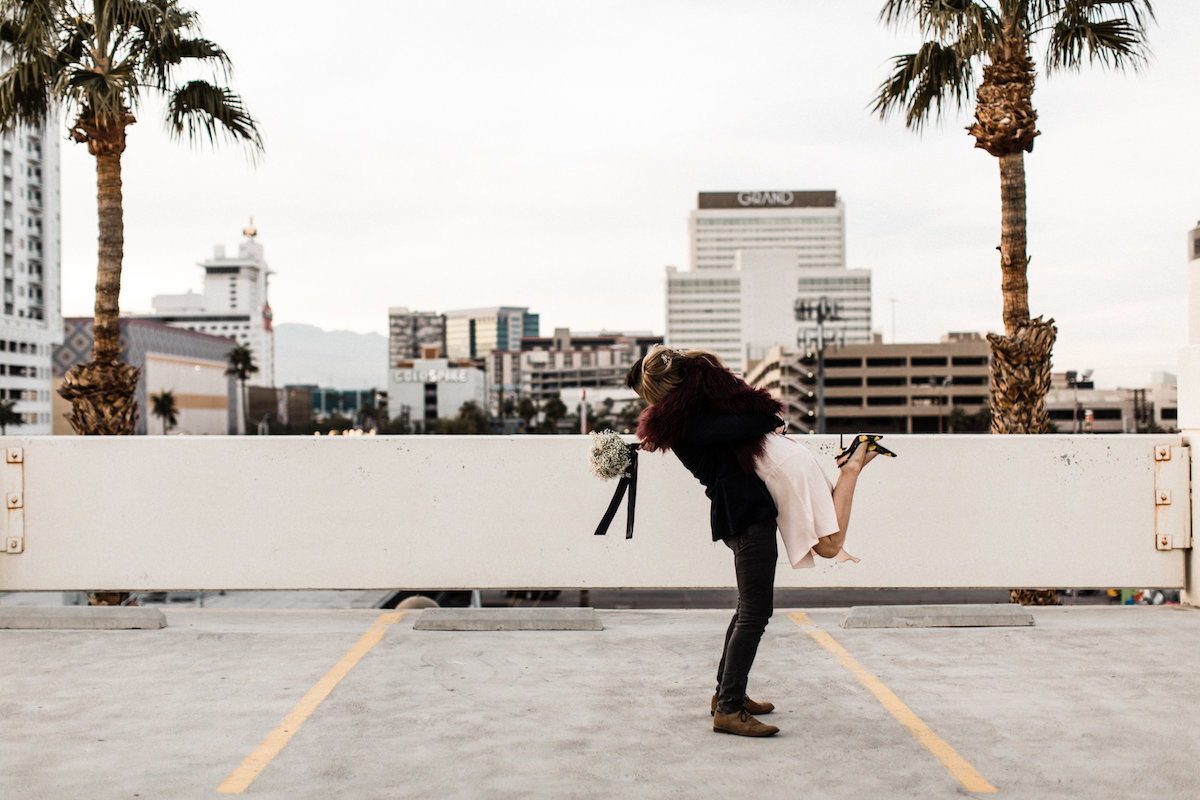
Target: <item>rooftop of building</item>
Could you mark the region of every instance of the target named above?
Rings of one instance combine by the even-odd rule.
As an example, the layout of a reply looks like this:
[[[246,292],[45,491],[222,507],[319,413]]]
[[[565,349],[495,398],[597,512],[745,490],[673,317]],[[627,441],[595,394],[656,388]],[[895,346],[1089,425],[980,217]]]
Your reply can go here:
[[[730,610],[600,611],[601,631],[434,631],[413,629],[422,612],[167,608],[165,629],[120,631],[0,630],[6,745],[0,752],[0,794],[6,797],[197,798],[224,792],[254,797],[546,798],[739,796],[750,789],[766,796],[848,798],[948,797],[995,792],[1010,798],[1194,797],[1200,738],[1194,735],[1200,692],[1186,670],[1200,646],[1200,611],[1176,606],[1090,607],[1031,608],[1034,625],[1018,627],[850,629],[840,627],[845,608],[777,610],[760,648],[749,688],[753,698],[775,702],[779,735],[762,741],[712,733],[709,706],[715,661]]]

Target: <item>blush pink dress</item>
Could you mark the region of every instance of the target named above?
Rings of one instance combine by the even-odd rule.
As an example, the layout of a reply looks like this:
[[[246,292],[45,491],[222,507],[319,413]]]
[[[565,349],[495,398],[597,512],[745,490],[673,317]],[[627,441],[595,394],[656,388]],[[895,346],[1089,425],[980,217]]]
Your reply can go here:
[[[836,533],[839,529],[832,497],[833,485],[814,457],[805,446],[782,435],[772,433],[766,435],[763,453],[755,462],[756,473],[765,484],[778,508],[777,523],[792,569],[814,567],[813,548],[821,537]],[[834,559],[840,563],[860,560],[841,549]]]

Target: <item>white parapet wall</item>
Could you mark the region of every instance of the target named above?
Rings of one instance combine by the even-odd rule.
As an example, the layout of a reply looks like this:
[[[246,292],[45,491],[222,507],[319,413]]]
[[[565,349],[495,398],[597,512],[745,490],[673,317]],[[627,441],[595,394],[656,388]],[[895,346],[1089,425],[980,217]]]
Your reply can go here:
[[[0,553],[0,590],[74,590],[674,587],[729,587],[735,583],[728,549],[711,541],[704,491],[671,454],[642,454],[635,538],[624,539],[624,507],[605,538],[592,535],[615,487],[589,474],[587,436],[171,437],[145,437],[4,437],[9,459],[0,465],[9,502],[6,541],[19,532],[19,552]],[[1158,550],[1156,528],[1167,524],[1156,499],[1165,487],[1183,512],[1175,527],[1191,525],[1187,469],[1168,471],[1155,455],[1165,445],[1179,466],[1189,458],[1179,435],[888,436],[900,458],[875,460],[861,478],[846,546],[862,563],[843,566],[819,559],[816,569],[793,570],[781,562],[776,585],[792,587],[1185,587],[1185,549]],[[836,437],[800,437],[835,477]]]

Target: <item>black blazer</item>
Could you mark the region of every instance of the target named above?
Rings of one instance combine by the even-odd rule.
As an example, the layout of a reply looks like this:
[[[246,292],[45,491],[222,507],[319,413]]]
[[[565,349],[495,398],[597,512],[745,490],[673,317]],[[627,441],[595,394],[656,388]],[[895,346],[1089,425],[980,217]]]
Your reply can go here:
[[[691,422],[684,437],[670,447],[682,463],[704,486],[706,494],[711,501],[710,521],[713,541],[733,538],[742,534],[752,524],[777,518],[777,509],[766,486],[755,474],[744,472],[730,444],[759,438],[784,424],[778,416],[761,414],[698,414]]]

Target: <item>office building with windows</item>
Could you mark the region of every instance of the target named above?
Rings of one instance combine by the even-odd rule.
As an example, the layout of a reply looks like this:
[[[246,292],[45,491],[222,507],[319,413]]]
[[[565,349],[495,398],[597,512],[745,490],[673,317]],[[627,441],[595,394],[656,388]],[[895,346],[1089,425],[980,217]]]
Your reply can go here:
[[[486,360],[493,350],[507,350],[519,347],[522,337],[537,337],[539,333],[539,315],[531,313],[527,307],[500,307],[455,310],[445,312],[445,357],[452,359],[473,359]]]
[[[816,337],[817,321],[813,311],[824,297],[834,314],[825,323],[826,339],[848,344],[871,342],[871,271],[845,268],[844,209],[834,190],[702,193],[689,217],[689,269],[666,268],[666,341],[672,347],[709,349],[719,354],[731,368],[741,372],[765,358],[773,347],[795,348],[798,341]]]
[[[885,344],[878,342],[826,348],[824,363],[825,433],[854,433],[862,431],[893,433],[971,432],[982,429],[980,412],[988,406],[990,344],[978,333],[954,333],[945,335],[939,343]],[[790,430],[797,433],[817,432],[817,368],[812,352],[776,347],[745,376],[750,385],[766,388],[784,404]]]
[[[616,401],[631,401],[637,395],[625,386],[625,376],[635,360],[641,359],[654,345],[662,343],[663,337],[646,332],[630,333],[608,332],[574,334],[567,328],[556,328],[553,337],[524,337],[518,349],[493,351],[488,362],[489,411],[497,416],[505,400],[519,401],[526,397],[539,407],[552,398],[561,398],[569,407],[579,402],[579,390],[585,390],[590,401],[597,402],[610,397]]]
[[[413,311],[405,307],[390,307],[389,312],[389,367],[395,367],[399,362],[422,358],[430,348],[436,348],[438,355],[446,353],[446,316],[436,312]]]
[[[60,135],[47,134],[44,127],[20,127],[0,133],[3,169],[4,288],[0,332],[0,401],[13,401],[13,410],[20,415],[21,424],[8,426],[8,434],[48,434],[52,432],[52,348],[62,342],[63,331],[60,283]]]
[[[188,292],[181,295],[158,295],[152,298],[154,313],[137,317],[185,329],[233,339],[237,344],[249,347],[258,370],[248,381],[249,385],[274,387],[274,338],[271,309],[268,298],[268,278],[273,273],[268,267],[254,227],[247,227],[236,255],[227,256],[223,245],[216,245],[212,258],[199,263],[204,272],[203,293]]]

